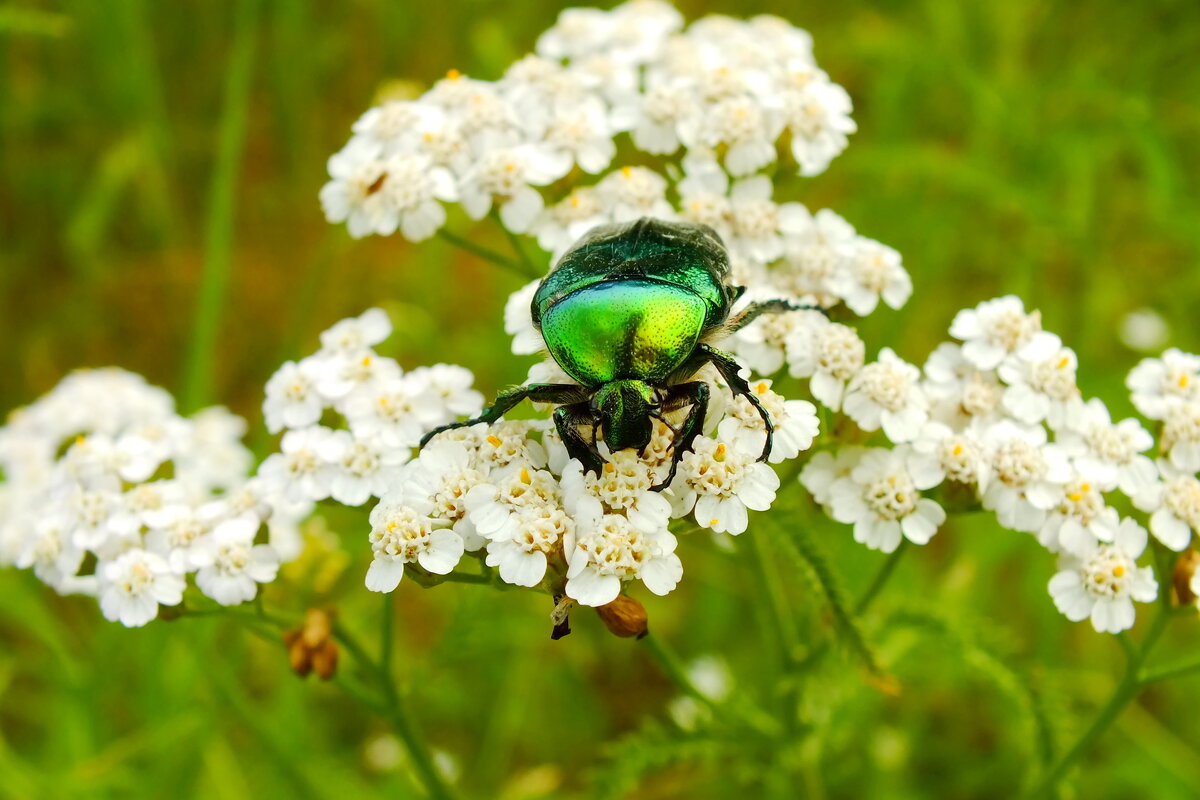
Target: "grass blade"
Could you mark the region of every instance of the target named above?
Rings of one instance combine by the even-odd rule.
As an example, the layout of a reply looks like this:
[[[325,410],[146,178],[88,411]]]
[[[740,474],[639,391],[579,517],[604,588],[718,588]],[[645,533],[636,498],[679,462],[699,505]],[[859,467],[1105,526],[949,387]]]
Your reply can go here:
[[[204,405],[211,396],[218,333],[231,270],[236,183],[247,131],[248,108],[258,21],[258,0],[244,0],[237,4],[233,46],[227,71],[216,159],[210,191],[207,217],[204,258],[192,336],[186,361],[181,405],[185,411],[192,412]]]

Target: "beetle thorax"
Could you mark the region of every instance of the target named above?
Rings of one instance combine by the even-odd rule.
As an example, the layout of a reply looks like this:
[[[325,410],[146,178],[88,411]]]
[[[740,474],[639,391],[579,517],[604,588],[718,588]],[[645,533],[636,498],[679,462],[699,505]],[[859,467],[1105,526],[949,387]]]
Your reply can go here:
[[[612,452],[632,448],[640,451],[648,445],[653,431],[650,411],[657,406],[657,394],[649,384],[639,380],[627,379],[613,381],[603,384],[596,392],[591,401],[592,410],[599,419],[602,433],[605,441]]]

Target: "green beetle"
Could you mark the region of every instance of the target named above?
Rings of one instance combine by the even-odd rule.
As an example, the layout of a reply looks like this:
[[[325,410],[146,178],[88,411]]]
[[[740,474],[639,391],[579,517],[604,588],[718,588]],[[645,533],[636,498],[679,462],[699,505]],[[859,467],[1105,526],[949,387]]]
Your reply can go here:
[[[566,252],[540,284],[531,305],[532,319],[556,363],[579,384],[531,384],[504,390],[480,416],[440,427],[424,435],[421,446],[443,431],[484,422],[492,424],[525,399],[558,405],[552,417],[570,456],[598,475],[605,463],[597,448],[597,430],[611,451],[633,448],[643,453],[652,436],[654,418],[662,421],[673,431],[674,445],[669,475],[654,490],[662,490],[672,481],[680,460],[702,430],[710,392],[708,383],[692,379],[704,364],[711,363],[735,395],[745,396],[763,418],[767,436],[760,460],[767,460],[773,444],[773,421],[740,373],[734,357],[711,346],[708,342],[739,330],[761,314],[814,307],[776,300],[753,304],[731,318],[731,307],[746,289],[730,284],[728,254],[718,234],[708,226],[643,218],[631,223],[604,225],[591,230]],[[688,407],[683,423],[673,426],[662,415]]]

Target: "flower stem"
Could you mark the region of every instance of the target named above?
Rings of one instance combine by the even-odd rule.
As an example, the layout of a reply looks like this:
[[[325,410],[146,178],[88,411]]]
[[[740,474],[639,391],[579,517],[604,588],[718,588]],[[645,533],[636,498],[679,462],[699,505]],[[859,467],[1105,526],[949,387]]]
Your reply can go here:
[[[1095,742],[1107,729],[1125,707],[1136,695],[1141,688],[1132,671],[1127,671],[1109,699],[1091,725],[1067,752],[1047,773],[1028,796],[1033,797],[1048,796],[1057,785],[1067,771]]]
[[[882,682],[888,679],[856,621],[857,612],[851,610],[829,559],[814,540],[809,537],[803,526],[798,526],[792,536],[780,536],[778,542],[785,555],[794,563],[800,571],[809,573],[814,580],[832,616],[834,629],[853,653],[876,680]]]
[[[430,797],[436,800],[451,800],[454,796],[434,763],[405,707],[392,686],[385,699],[385,716],[403,743],[411,760],[425,785]]]
[[[509,242],[511,247],[517,255],[520,262],[523,266],[526,273],[534,277],[540,276],[542,271],[533,263],[527,254],[516,234],[510,230],[501,223],[497,214],[497,221],[504,232]]]
[[[493,576],[486,574],[462,573],[452,572],[441,576],[442,582],[486,585],[493,583]]]
[[[765,535],[758,533],[750,536],[755,554],[754,562],[762,585],[765,589],[771,621],[777,636],[785,671],[790,668],[797,658],[799,646],[797,634],[791,623],[791,615],[779,576],[775,568],[773,554],[769,551]]]
[[[1086,753],[1114,722],[1128,703],[1132,701],[1148,683],[1186,673],[1191,670],[1167,670],[1157,675],[1142,678],[1141,669],[1147,656],[1163,632],[1172,615],[1169,605],[1162,605],[1159,609],[1140,645],[1131,647],[1123,643],[1127,658],[1125,672],[1107,701],[1091,724],[1071,747],[1051,768],[1027,796],[1032,797],[1048,797],[1070,768]],[[1200,672],[1200,663],[1189,667]]]
[[[1190,675],[1200,673],[1200,661],[1195,661],[1188,663],[1180,664],[1160,669],[1155,671],[1141,674],[1140,682],[1143,686],[1161,681]]]
[[[492,263],[504,269],[528,279],[537,275],[533,272],[525,268],[520,264],[493,251],[445,229],[440,229],[437,235],[447,242],[476,256]]]
[[[333,623],[333,636],[354,659],[371,679],[380,695],[380,699],[373,698],[370,691],[354,678],[341,671],[335,683],[349,695],[386,720],[401,740],[430,797],[436,800],[452,800],[454,795],[433,762],[432,757],[405,706],[393,678],[392,666],[394,618],[394,596],[385,592],[380,628],[380,654],[378,660],[372,658],[355,636],[339,623]],[[220,607],[203,609],[183,608],[180,613],[181,617],[222,616],[236,619],[246,624],[249,630],[276,644],[279,640],[262,629],[266,626],[282,630],[290,626],[286,620],[267,611],[259,602],[255,610]]]
[[[871,583],[857,602],[854,608],[854,616],[860,616],[866,612],[877,596],[888,582],[903,555],[908,550],[908,541],[902,539],[897,549],[892,552],[876,574]]]
[[[391,637],[393,610],[391,594],[385,594],[386,600],[381,633],[381,651],[379,660],[372,659],[355,637],[339,624],[334,625],[334,635],[345,648],[374,679],[382,696],[382,707],[370,706],[384,717],[400,739],[413,765],[431,798],[438,800],[450,800],[455,796],[432,761],[432,757],[404,704],[389,668],[385,667],[385,663],[390,665],[392,648]],[[351,692],[357,699],[358,694]]]
[[[693,683],[677,657],[662,639],[651,634],[643,637],[639,640],[647,650],[652,659],[676,688],[685,695],[699,702],[715,714],[720,712],[723,707],[703,692]],[[724,706],[763,736],[769,739],[777,738],[780,734],[779,725],[775,719],[756,705],[745,701],[740,701]]]
[[[903,539],[897,549],[890,554],[887,559],[877,572],[867,588],[855,603],[852,614],[852,618],[860,617],[868,610],[893,575],[902,555],[908,548],[908,541]],[[815,648],[806,656],[798,666],[802,668],[810,668],[821,661],[830,648],[830,643],[826,641]]]
[[[685,670],[674,653],[670,651],[659,637],[649,634],[639,640],[663,673],[680,692],[700,702],[711,709],[716,710],[716,705],[713,700],[698,689],[688,676]]]
[[[393,672],[392,664],[395,600],[392,593],[384,592],[383,597],[383,604],[380,627],[380,663],[379,668],[382,675],[387,677],[390,683]]]

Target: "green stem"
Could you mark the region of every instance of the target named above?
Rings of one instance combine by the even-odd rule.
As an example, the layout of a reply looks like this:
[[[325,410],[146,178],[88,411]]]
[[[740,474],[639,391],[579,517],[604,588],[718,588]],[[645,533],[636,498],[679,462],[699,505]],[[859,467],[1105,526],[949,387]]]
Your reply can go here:
[[[512,249],[517,255],[520,262],[523,266],[526,273],[534,277],[538,277],[542,274],[542,270],[537,267],[528,256],[516,234],[503,225],[497,214],[495,219],[504,232]]]
[[[761,584],[765,590],[768,607],[772,623],[778,637],[784,670],[787,670],[796,660],[799,649],[798,635],[791,623],[791,615],[783,589],[764,535],[757,533],[750,536],[755,555],[754,561]]]
[[[646,635],[639,640],[666,677],[671,681],[680,692],[700,702],[712,710],[716,710],[717,706],[714,700],[699,690],[691,680],[675,655],[667,647],[660,638],[653,635]]]
[[[811,574],[825,600],[833,619],[834,628],[862,664],[876,679],[883,680],[887,677],[856,621],[856,612],[851,611],[829,560],[814,540],[813,541],[800,525],[792,536],[780,536],[778,541],[785,554],[802,570]]]
[[[1173,615],[1169,604],[1161,607],[1158,613],[1151,623],[1149,630],[1143,639],[1138,652],[1138,658],[1139,666],[1144,663],[1146,658],[1165,630]]]
[[[373,672],[375,665],[373,659],[368,655],[365,649],[349,631],[339,623],[335,622],[332,629],[334,638],[365,668],[370,668]]]
[[[438,770],[417,729],[398,695],[392,685],[385,698],[385,716],[403,743],[431,798],[438,800],[451,800],[454,796]]]
[[[252,611],[233,607],[218,606],[211,608],[198,608],[184,607],[179,610],[179,616],[190,618],[210,616],[226,617],[252,624],[267,624],[281,630],[288,628],[293,625],[288,620],[260,609]]]
[[[1192,675],[1200,672],[1200,661],[1186,663],[1162,668],[1155,671],[1143,673],[1140,679],[1141,685],[1147,685],[1165,680]]]
[[[1137,646],[1128,635],[1128,633],[1124,631],[1116,635],[1117,639],[1125,654],[1128,661],[1137,658]]]
[[[373,678],[383,698],[382,707],[374,707],[388,722],[403,744],[411,761],[430,797],[439,800],[451,800],[455,796],[434,764],[432,757],[406,708],[390,671],[383,665],[391,660],[391,628],[392,608],[389,595],[389,602],[385,605],[384,622],[388,635],[381,635],[381,656],[379,661],[372,659],[355,637],[339,624],[334,625],[334,636]]]
[[[381,702],[372,695],[371,691],[355,679],[350,677],[344,670],[337,673],[334,683],[344,691],[366,707],[380,716],[386,716],[386,710]]]
[[[1129,669],[1091,725],[1067,752],[1048,772],[1029,795],[1031,797],[1046,797],[1057,785],[1068,770],[1096,741],[1108,728],[1124,708],[1139,692],[1141,684],[1137,681],[1133,670]]]
[[[865,613],[892,576],[902,556],[908,549],[908,541],[902,539],[899,546],[888,557],[876,574],[871,583],[854,606],[854,616],[860,616]]]
[[[380,627],[380,671],[391,682],[393,673],[392,664],[394,622],[394,614],[395,600],[393,594],[384,592],[383,597],[383,606]]]
[[[1192,669],[1170,670],[1145,678],[1141,677],[1141,670],[1147,656],[1164,631],[1172,615],[1170,605],[1161,605],[1140,645],[1134,647],[1125,642],[1121,643],[1128,657],[1124,674],[1098,715],[1071,748],[1062,756],[1028,795],[1032,797],[1048,796],[1071,767],[1086,753],[1114,722],[1128,703],[1132,701],[1148,683],[1186,673]],[[1200,663],[1188,666],[1200,672]]]
[[[890,554],[887,559],[877,572],[871,582],[855,604],[852,615],[856,618],[866,613],[893,575],[902,555],[908,548],[908,541],[903,539],[897,549]],[[819,662],[829,650],[830,646],[828,640],[815,648],[803,661],[800,666],[809,667]]]
[[[489,249],[442,228],[437,235],[447,242],[459,248],[527,279],[537,276],[526,269],[522,265],[507,258]]]
[[[233,46],[226,75],[217,152],[210,187],[203,264],[192,334],[185,369],[182,407],[190,413],[209,401],[213,378],[216,350],[222,312],[227,295],[231,267],[237,174],[246,138],[248,113],[258,20],[258,0],[245,0],[237,5]]]
[[[392,675],[394,597],[385,593],[380,635],[380,656],[378,660],[373,659],[359,641],[343,625],[334,622],[333,636],[371,678],[382,696],[382,701],[376,699],[352,677],[340,670],[336,684],[365,706],[385,718],[402,741],[413,765],[431,797],[437,800],[451,800],[454,796],[436,767],[415,724],[406,709]],[[267,612],[260,604],[254,611],[243,611],[235,608],[181,609],[181,617],[226,616],[247,624],[249,630],[277,644],[277,639],[261,629],[264,625],[284,629],[290,626],[286,619]]]
[[[442,576],[439,576],[443,582],[470,584],[490,584],[494,580],[492,575],[453,572]]]
[[[685,695],[699,702],[715,714],[720,712],[722,708],[716,701],[701,691],[690,679],[678,658],[660,638],[652,635],[645,635],[640,640],[652,659],[676,688]],[[737,701],[724,707],[768,739],[778,738],[780,732],[778,722],[756,705],[747,701]]]

